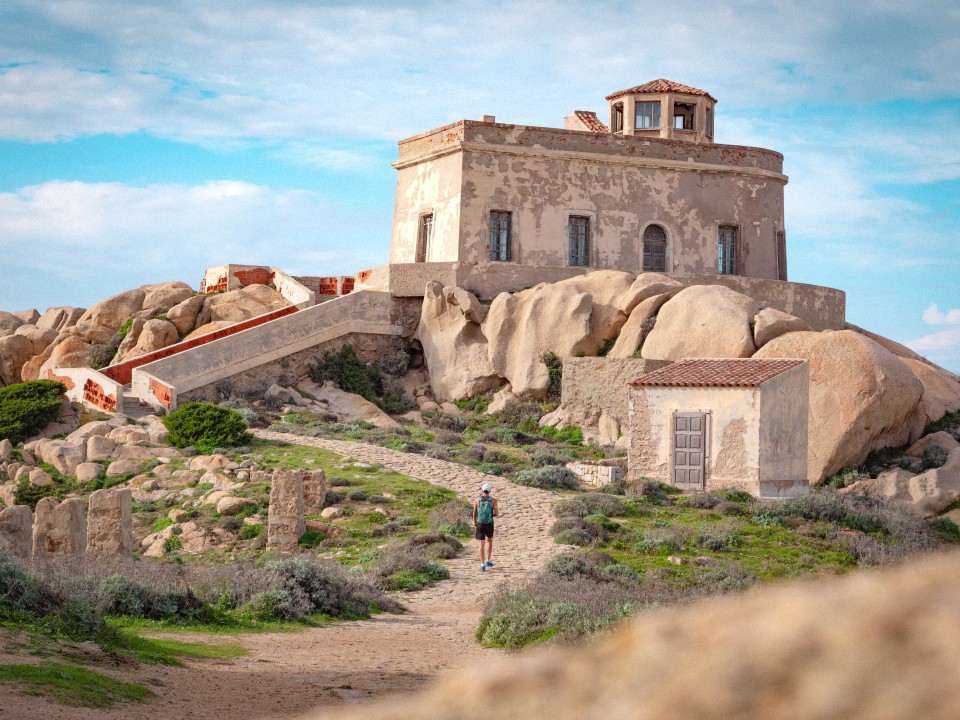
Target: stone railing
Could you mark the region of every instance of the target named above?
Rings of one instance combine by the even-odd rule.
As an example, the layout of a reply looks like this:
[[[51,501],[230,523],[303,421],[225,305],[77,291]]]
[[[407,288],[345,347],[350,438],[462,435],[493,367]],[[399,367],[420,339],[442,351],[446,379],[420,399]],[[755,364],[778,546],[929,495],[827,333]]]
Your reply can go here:
[[[146,364],[184,352],[292,314],[299,310],[294,306],[288,306],[235,324],[207,334],[178,343],[103,369],[102,374],[124,385],[131,383],[133,370]]]
[[[406,333],[400,322],[396,304],[388,292],[363,291],[354,293],[299,311],[276,322],[269,322],[235,332],[184,352],[169,355],[134,369],[132,375],[132,390],[140,400],[158,409],[175,410],[178,396],[204,386],[352,333],[399,336]],[[158,398],[158,393],[165,395],[165,399]]]
[[[71,401],[78,402],[88,407],[108,412],[116,412],[122,403],[124,385],[108,375],[89,368],[57,368],[52,370],[48,369],[45,378],[63,383],[67,389],[66,395]]]
[[[227,264],[206,269],[200,285],[200,292],[208,294],[233,290],[253,284],[271,285],[288,301],[300,308],[312,306],[316,301],[316,293],[292,276],[274,267],[250,265]]]

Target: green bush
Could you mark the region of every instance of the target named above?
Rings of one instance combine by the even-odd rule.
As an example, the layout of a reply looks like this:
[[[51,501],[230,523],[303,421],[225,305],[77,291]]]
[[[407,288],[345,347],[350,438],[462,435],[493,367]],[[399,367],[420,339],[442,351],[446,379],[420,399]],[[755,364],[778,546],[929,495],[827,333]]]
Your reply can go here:
[[[103,581],[98,589],[102,599],[102,605],[105,612],[115,615],[157,620],[173,618],[193,619],[202,615],[203,603],[188,590],[180,589],[159,589],[121,575],[115,574]]]
[[[37,380],[7,386],[0,389],[0,439],[7,438],[14,444],[20,443],[44,428],[57,417],[67,388],[61,383],[49,380]]]
[[[547,466],[543,467],[522,471],[517,474],[516,482],[519,484],[544,489],[570,489],[577,490],[580,486],[577,476],[568,468],[561,466]]]
[[[933,469],[942,467],[946,462],[948,458],[948,452],[938,445],[931,445],[923,449],[921,457],[925,469]]]
[[[561,394],[563,365],[560,357],[556,353],[548,351],[542,355],[541,360],[546,366],[549,378],[548,397],[559,398]]]
[[[357,355],[352,345],[346,344],[337,351],[326,351],[315,365],[309,366],[309,376],[315,382],[332,381],[342,390],[360,395],[370,401],[374,401],[376,396],[381,395],[383,391],[383,379],[378,370],[364,364]]]
[[[235,410],[203,402],[189,402],[163,418],[163,423],[169,432],[168,441],[172,446],[180,448],[192,446],[202,453],[209,453],[215,448],[224,448],[244,445],[251,441],[251,437],[247,432],[243,417]]]
[[[16,505],[26,505],[35,510],[37,504],[42,498],[50,496],[58,497],[62,497],[63,493],[63,489],[56,485],[37,486],[30,483],[27,478],[22,478],[14,492],[14,501]]]
[[[253,539],[261,535],[263,528],[263,524],[246,524],[240,531],[238,535],[238,539],[243,540]]]
[[[95,344],[91,346],[90,359],[90,364],[93,369],[100,369],[110,365],[118,350],[117,346],[110,344]]]

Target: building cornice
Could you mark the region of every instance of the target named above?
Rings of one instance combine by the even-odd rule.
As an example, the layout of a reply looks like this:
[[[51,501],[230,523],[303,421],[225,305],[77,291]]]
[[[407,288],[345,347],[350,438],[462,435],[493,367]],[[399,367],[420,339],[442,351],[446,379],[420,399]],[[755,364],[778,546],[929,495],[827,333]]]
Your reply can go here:
[[[400,170],[457,153],[477,153],[501,155],[516,157],[532,157],[565,160],[576,160],[607,165],[616,165],[708,173],[742,175],[787,184],[789,179],[785,174],[760,168],[730,164],[712,163],[610,154],[501,144],[460,140],[409,158],[390,163],[395,169]]]

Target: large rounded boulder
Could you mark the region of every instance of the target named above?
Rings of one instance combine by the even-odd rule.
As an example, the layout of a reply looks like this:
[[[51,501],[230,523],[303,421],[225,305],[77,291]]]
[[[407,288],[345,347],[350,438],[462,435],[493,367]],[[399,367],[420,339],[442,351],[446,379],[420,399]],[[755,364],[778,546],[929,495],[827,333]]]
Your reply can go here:
[[[487,307],[481,304],[474,295],[460,288],[443,286],[435,281],[426,285],[416,337],[421,342],[434,396],[440,402],[470,397],[496,387],[501,382],[488,358],[488,344],[480,325],[487,313]]]
[[[901,360],[869,338],[850,330],[817,332],[793,332],[773,339],[753,356],[757,358],[797,358],[809,360],[810,378],[809,419],[809,480],[815,484],[846,466],[862,464],[871,451],[889,447],[899,447],[915,440],[925,427],[925,417],[920,403],[924,386]]]
[[[541,399],[550,387],[549,373],[542,359],[545,353],[551,352],[562,358],[580,355],[595,355],[604,342],[617,334],[628,318],[620,307],[634,280],[632,274],[616,271],[600,271],[550,284],[543,284],[515,293],[502,293],[493,302],[482,327],[489,344],[489,358],[498,375],[510,381],[514,394]]]
[[[642,358],[674,361],[686,358],[748,358],[756,351],[751,325],[759,309],[755,300],[723,286],[696,285],[681,290],[660,308],[654,328],[645,339],[642,351]]]

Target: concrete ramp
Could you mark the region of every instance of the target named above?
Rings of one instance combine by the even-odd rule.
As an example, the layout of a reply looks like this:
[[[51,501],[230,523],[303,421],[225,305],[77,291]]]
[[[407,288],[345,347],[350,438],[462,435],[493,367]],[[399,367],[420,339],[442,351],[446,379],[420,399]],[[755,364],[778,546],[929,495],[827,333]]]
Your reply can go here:
[[[364,335],[398,339],[409,332],[404,330],[402,306],[386,291],[358,291],[150,363],[134,369],[132,375],[132,391],[139,399],[157,409],[174,410],[179,398],[221,381],[270,365],[346,336]]]

